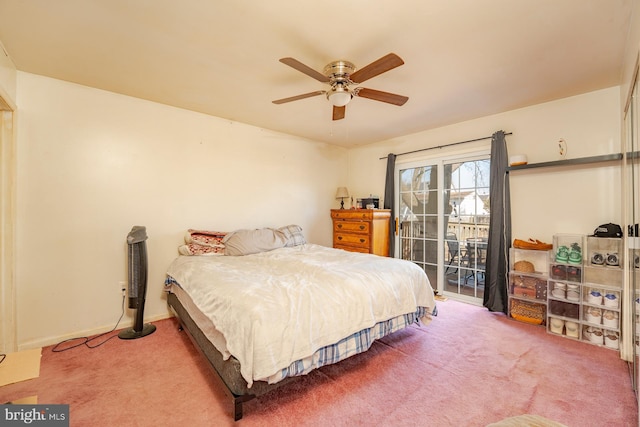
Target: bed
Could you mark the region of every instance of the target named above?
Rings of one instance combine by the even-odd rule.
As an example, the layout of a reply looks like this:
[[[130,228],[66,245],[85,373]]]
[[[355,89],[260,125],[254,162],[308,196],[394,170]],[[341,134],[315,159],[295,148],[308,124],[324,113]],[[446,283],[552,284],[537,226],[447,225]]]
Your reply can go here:
[[[234,419],[238,420],[243,417],[242,404],[247,401],[323,366],[334,363],[367,350],[375,340],[415,323],[428,324],[435,312],[434,294],[424,270],[408,261],[367,254],[355,253],[307,243],[297,225],[277,229],[241,230],[230,233],[218,233],[189,230],[183,246],[179,248],[180,256],[168,267],[165,285],[168,303],[197,349],[202,353],[212,367],[223,389],[232,401]]]

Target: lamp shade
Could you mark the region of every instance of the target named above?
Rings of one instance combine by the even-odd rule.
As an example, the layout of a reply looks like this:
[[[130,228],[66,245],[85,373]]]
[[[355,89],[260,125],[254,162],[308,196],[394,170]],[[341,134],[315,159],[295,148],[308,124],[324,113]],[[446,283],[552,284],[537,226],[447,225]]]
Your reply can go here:
[[[338,187],[336,194],[336,199],[348,198],[349,197],[349,193],[347,188],[345,187]]]
[[[344,91],[338,91],[334,92],[330,92],[327,97],[333,106],[340,107],[347,105],[350,101],[352,97],[351,93]]]

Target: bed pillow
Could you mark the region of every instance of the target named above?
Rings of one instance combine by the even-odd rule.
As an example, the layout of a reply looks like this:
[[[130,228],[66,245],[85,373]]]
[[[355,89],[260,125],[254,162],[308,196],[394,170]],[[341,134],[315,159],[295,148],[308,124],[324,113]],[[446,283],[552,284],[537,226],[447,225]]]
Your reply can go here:
[[[274,250],[285,246],[287,239],[282,231],[269,228],[263,228],[252,230],[237,230],[226,235],[222,241],[225,247],[225,255],[236,256],[246,255]]]
[[[285,235],[286,241],[285,247],[291,247],[306,244],[306,239],[302,233],[302,229],[299,225],[291,225],[280,227],[278,230],[282,232]]]
[[[224,255],[224,249],[225,249],[223,245],[217,246],[211,246],[201,245],[193,243],[190,243],[179,246],[178,251],[180,255],[193,256],[198,256],[205,255],[209,256],[214,255]]]
[[[178,251],[181,255],[193,256],[202,255],[224,255],[224,245],[222,241],[227,232],[223,232],[203,230],[188,229],[184,239],[186,244],[179,246]]]
[[[223,246],[222,241],[224,237],[227,233],[223,232],[203,230],[188,229],[188,230],[185,236],[185,244],[196,244],[204,246],[213,246],[211,247]]]

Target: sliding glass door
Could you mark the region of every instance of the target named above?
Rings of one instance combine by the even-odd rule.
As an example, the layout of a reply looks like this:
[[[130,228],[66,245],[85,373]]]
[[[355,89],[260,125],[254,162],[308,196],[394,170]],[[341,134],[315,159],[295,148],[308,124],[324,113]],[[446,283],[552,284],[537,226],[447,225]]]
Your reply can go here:
[[[481,304],[483,296],[486,251],[490,212],[489,199],[489,162],[488,153],[474,157],[456,158],[397,165],[398,182],[396,207],[399,221],[398,254],[400,258],[413,261],[425,270],[433,287],[442,293]]]

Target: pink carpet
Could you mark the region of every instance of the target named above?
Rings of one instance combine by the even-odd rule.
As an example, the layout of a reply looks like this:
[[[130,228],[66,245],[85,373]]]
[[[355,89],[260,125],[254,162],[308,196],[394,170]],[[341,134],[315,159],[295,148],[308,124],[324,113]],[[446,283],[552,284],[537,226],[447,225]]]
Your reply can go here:
[[[613,351],[547,334],[544,328],[519,323],[481,308],[449,300],[439,303],[439,314],[429,326],[410,328],[374,344],[370,351],[314,372],[244,405],[244,418],[237,424],[245,426],[345,426],[360,425],[393,426],[482,426],[510,417],[527,413],[539,415],[570,426],[638,426],[637,403],[632,388],[627,364]],[[62,353],[52,353],[50,348],[43,349],[40,379],[0,388],[0,402],[37,394],[39,403],[70,403],[71,426],[146,426],[187,425],[191,426],[232,425],[230,404],[211,378],[208,366],[183,333],[177,331],[177,321],[169,319],[155,323],[159,329],[153,335],[134,341],[112,340],[93,350],[82,347]]]

